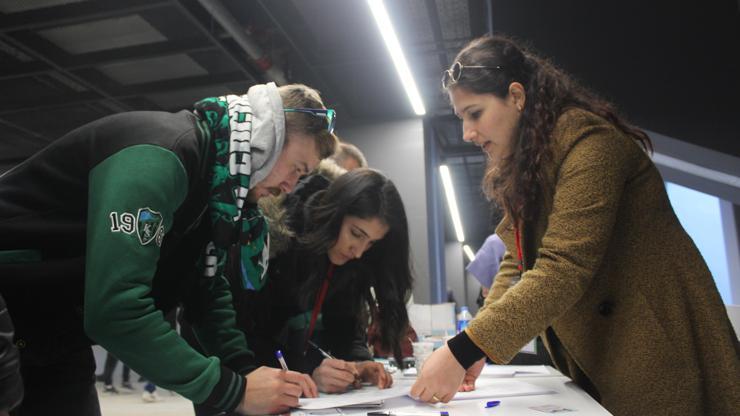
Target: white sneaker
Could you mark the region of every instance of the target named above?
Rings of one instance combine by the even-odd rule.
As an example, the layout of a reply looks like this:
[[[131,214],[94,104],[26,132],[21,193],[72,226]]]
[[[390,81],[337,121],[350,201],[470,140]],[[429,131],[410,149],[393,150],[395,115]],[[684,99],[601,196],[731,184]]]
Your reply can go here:
[[[145,390],[142,394],[142,400],[145,402],[150,403],[158,401],[160,399],[156,391],[151,393],[146,391]]]

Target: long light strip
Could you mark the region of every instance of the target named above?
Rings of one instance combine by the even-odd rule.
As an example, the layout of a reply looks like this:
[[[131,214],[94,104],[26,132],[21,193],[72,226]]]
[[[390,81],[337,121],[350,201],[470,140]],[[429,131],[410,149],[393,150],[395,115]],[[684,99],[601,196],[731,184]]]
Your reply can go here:
[[[457,238],[460,243],[465,242],[463,229],[455,196],[454,190],[449,170],[446,165],[440,165],[440,171],[448,205],[452,219]]]
[[[463,250],[465,253],[469,261],[471,262],[474,260],[475,256],[470,246],[466,244],[463,245]]]
[[[394,29],[382,0],[367,0],[373,15],[390,54],[397,71],[414,111],[418,115],[425,115],[425,108],[417,87],[409,68]]]

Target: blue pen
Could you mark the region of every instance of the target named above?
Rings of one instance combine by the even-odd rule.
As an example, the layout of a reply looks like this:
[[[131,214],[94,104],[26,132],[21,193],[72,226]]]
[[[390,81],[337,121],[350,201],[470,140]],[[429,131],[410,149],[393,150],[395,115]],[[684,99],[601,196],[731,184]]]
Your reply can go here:
[[[488,401],[486,404],[485,408],[490,408],[498,406],[501,402],[497,400],[495,401]]]
[[[275,354],[277,359],[279,362],[282,368],[282,370],[287,371],[289,370],[286,363],[282,353],[281,350],[277,350]]]

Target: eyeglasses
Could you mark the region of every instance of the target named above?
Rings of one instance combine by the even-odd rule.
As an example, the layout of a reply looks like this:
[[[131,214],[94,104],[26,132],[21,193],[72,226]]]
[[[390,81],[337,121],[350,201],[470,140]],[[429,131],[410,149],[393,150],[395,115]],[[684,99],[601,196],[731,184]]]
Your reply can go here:
[[[326,109],[304,108],[284,108],[284,112],[296,112],[309,114],[318,117],[322,117],[326,119],[327,123],[327,129],[329,133],[333,133],[336,119],[336,111],[333,109]]]
[[[463,65],[458,61],[456,61],[451,68],[444,71],[442,79],[442,83],[443,89],[447,89],[451,85],[457,82],[460,78],[463,68],[482,69],[486,69],[501,70],[504,68],[501,66],[473,66]]]

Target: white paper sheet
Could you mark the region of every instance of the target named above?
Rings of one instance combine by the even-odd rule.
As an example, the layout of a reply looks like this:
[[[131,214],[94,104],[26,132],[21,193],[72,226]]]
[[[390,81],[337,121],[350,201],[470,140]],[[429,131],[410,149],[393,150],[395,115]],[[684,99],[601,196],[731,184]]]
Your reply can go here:
[[[501,378],[518,376],[529,375],[536,375],[541,376],[552,375],[544,365],[486,365],[481,372],[481,376],[490,377],[497,377]]]
[[[396,379],[392,388],[382,390],[372,386],[356,390],[351,390],[342,394],[320,394],[320,398],[303,398],[299,400],[299,409],[306,410],[327,409],[378,401],[408,395],[415,379]],[[523,381],[505,380],[494,378],[479,378],[476,383],[476,390],[471,392],[458,392],[452,400],[464,400],[486,398],[492,399],[502,397],[549,394],[555,392]]]
[[[393,386],[388,389],[380,389],[374,386],[368,386],[355,390],[349,390],[348,392],[340,394],[327,394],[321,393],[319,398],[304,398],[300,399],[298,408],[305,410],[324,409],[347,406],[387,399],[407,395],[415,380],[405,380],[394,380]]]
[[[537,355],[537,351],[536,338],[532,340],[521,349],[520,352],[524,353],[533,354]]]
[[[494,399],[502,397],[525,396],[533,395],[552,394],[556,392],[522,381],[515,381],[510,379],[504,380],[493,378],[479,378],[476,382],[476,390],[469,392],[459,392],[454,396],[452,400],[489,399]]]

